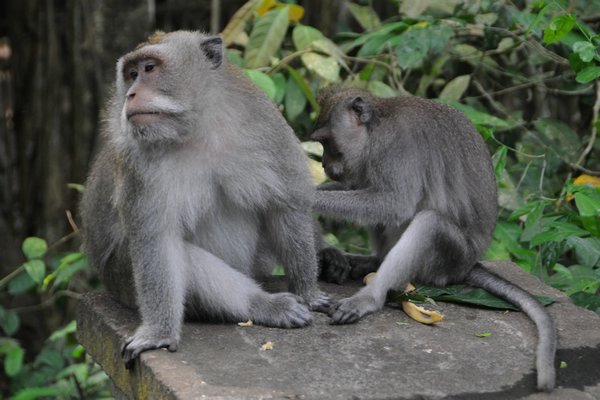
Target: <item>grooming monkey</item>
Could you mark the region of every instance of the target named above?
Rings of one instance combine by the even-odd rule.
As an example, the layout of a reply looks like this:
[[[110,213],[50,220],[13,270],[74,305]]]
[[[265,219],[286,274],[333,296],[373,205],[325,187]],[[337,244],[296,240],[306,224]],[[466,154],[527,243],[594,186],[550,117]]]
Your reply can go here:
[[[314,210],[324,216],[351,222],[367,228],[375,256],[361,256],[345,254],[334,248],[323,249],[320,254],[324,277],[329,280],[341,281],[348,275],[355,277],[379,269],[374,281],[352,296],[337,303],[330,313],[335,324],[353,323],[365,315],[383,308],[389,289],[403,289],[409,281],[436,286],[465,283],[482,288],[518,306],[536,323],[539,337],[537,352],[538,390],[551,390],[555,383],[554,361],[556,342],[554,323],[542,304],[527,292],[487,270],[478,261],[489,244],[497,217],[496,184],[490,157],[483,140],[464,115],[447,106],[416,97],[378,98],[358,89],[339,89],[326,92],[320,99],[321,112],[311,139],[321,142],[324,149],[322,163],[326,173],[333,181],[320,187],[315,197]]]
[[[105,141],[91,169],[82,203],[85,250],[92,265],[98,269],[107,287],[123,301],[139,308],[142,323],[123,346],[122,355],[128,369],[142,351],[164,347],[176,351],[184,315],[232,321],[252,320],[257,324],[286,328],[301,327],[311,323],[311,311],[329,309],[329,298],[317,288],[318,268],[314,245],[311,209],[314,193],[306,159],[298,140],[275,106],[237,70],[226,62],[221,38],[194,32],[180,31],[166,34],[155,34],[149,42],[118,60],[115,92],[109,105],[107,122],[104,131]],[[283,264],[290,279],[290,293],[266,293],[253,279],[271,271],[276,260]],[[133,280],[135,300],[120,292],[128,279]]]

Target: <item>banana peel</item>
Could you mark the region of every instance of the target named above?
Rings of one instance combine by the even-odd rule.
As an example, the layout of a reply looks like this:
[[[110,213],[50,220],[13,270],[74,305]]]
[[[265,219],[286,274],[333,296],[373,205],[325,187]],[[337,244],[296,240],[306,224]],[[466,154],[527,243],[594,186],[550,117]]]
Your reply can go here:
[[[410,317],[416,321],[425,324],[434,324],[443,320],[444,316],[437,311],[428,310],[409,301],[402,301],[401,304],[403,311]],[[366,286],[371,283],[377,274],[373,272],[368,274],[362,279]],[[405,288],[405,292],[408,293],[415,291],[417,289],[409,282]]]

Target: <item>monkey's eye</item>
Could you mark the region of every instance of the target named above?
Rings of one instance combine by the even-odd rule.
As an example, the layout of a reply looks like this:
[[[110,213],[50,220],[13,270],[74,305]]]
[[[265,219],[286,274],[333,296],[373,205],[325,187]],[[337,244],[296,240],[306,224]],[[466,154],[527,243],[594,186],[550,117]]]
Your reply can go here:
[[[137,79],[138,73],[135,69],[131,69],[129,72],[129,77],[133,80]]]
[[[144,68],[145,72],[151,72],[154,68],[154,64],[146,64]]]

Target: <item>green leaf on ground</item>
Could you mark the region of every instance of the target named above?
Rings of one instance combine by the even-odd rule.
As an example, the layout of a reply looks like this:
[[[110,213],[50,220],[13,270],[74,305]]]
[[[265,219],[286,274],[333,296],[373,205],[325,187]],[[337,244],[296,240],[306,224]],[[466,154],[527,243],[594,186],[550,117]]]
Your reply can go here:
[[[462,285],[452,285],[445,288],[437,288],[425,286],[419,286],[416,291],[405,295],[401,292],[392,292],[390,299],[397,302],[408,299],[415,301],[423,301],[428,298],[438,301],[466,304],[487,308],[503,310],[513,310],[518,311],[519,309],[513,305],[499,298],[480,288],[469,288]],[[555,301],[551,298],[543,296],[535,296],[543,305],[549,305]]]

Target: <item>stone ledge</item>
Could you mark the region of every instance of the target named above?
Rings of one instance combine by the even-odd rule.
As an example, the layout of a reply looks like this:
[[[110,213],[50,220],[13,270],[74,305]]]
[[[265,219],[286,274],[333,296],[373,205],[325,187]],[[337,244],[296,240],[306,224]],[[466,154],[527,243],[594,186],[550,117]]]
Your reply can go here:
[[[257,399],[284,398],[307,399],[506,399],[600,399],[600,318],[596,313],[575,306],[560,292],[548,287],[510,262],[486,264],[496,272],[536,294],[550,296],[558,300],[548,308],[558,325],[559,349],[556,362],[565,361],[568,367],[558,370],[558,388],[549,395],[535,392],[534,350],[537,339],[534,325],[522,313],[493,311],[439,302],[437,309],[445,313],[445,320],[437,326],[425,326],[412,320],[397,308],[387,307],[381,312],[366,317],[354,325],[331,326],[326,315],[315,313],[314,324],[304,329],[286,330],[256,326],[243,328],[233,324],[185,323],[179,350],[175,353],[159,350],[143,353],[132,371],[125,370],[119,354],[121,344],[140,322],[136,312],[120,305],[103,292],[86,294],[78,307],[78,338],[85,348],[109,375],[119,396],[134,399]],[[323,284],[323,289],[338,298],[347,296],[357,289],[356,285],[342,286]],[[273,350],[260,351],[261,344],[273,341]],[[492,332],[491,337],[481,338],[474,336],[481,332]]]

